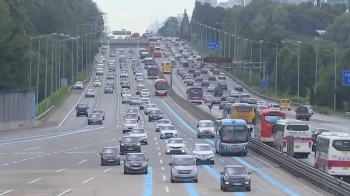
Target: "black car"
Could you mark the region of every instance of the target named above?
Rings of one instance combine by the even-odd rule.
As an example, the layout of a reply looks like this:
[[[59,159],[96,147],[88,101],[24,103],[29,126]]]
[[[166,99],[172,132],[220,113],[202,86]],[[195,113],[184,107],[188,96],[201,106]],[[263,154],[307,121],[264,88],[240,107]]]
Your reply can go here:
[[[130,89],[131,84],[127,81],[123,81],[121,85],[123,87],[121,88],[126,88]]]
[[[203,80],[201,84],[202,87],[208,87],[210,84],[208,80]]]
[[[101,156],[101,166],[103,166],[111,164],[119,165],[121,164],[121,160],[119,155],[119,151],[117,147],[105,147],[100,154]]]
[[[213,75],[219,75],[221,73],[219,69],[215,69],[212,71]]]
[[[142,153],[129,153],[123,161],[124,161],[124,174],[135,173],[139,173],[148,174],[148,163],[149,159]]]
[[[227,95],[222,95],[221,100],[222,101],[227,101],[228,97]]]
[[[225,191],[242,189],[246,191],[251,191],[251,180],[250,176],[251,172],[248,172],[245,167],[238,165],[233,165],[229,166],[225,166],[224,171],[220,172],[221,176],[220,183],[220,189],[225,192]]]
[[[162,112],[163,111],[159,110],[155,109],[157,110],[150,110],[149,114],[148,115],[148,120],[149,122],[156,121],[160,119],[162,119]]]
[[[76,108],[75,106],[76,112],[76,116],[79,117],[81,115],[83,115],[87,117],[88,115],[88,110],[89,108],[87,104],[77,104]]]
[[[240,85],[236,85],[235,88],[235,90],[239,92],[243,92],[243,87]]]
[[[122,155],[129,152],[141,152],[141,145],[139,141],[138,137],[132,136],[125,136],[119,141],[120,143],[120,154]]]
[[[190,68],[188,71],[188,73],[194,73],[195,71],[195,69],[194,68]]]
[[[299,107],[295,110],[296,114],[296,119],[299,120],[304,120],[309,121],[310,119],[309,109],[308,108],[304,106],[301,106]]]
[[[193,86],[194,84],[195,83],[191,80],[190,80],[186,82],[186,86]]]
[[[208,74],[208,70],[203,68],[202,70],[201,68],[201,74]]]
[[[228,90],[228,87],[226,83],[224,82],[220,82],[218,83],[218,87],[219,87],[223,90]]]
[[[208,78],[209,81],[216,81],[216,77],[212,75],[209,75]]]
[[[109,86],[114,89],[115,83],[113,82],[108,82],[107,81],[106,86]]]
[[[200,76],[197,76],[195,79],[196,82],[200,82],[204,81],[204,78]]]

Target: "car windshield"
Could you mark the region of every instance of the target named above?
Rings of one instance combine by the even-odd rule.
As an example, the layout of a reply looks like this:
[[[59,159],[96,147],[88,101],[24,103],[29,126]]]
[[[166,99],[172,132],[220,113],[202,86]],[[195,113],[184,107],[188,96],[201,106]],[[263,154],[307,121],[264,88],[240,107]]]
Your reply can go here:
[[[177,157],[173,159],[173,166],[191,166],[196,165],[195,159],[191,157]]]
[[[94,118],[99,118],[100,116],[100,114],[98,114],[94,113],[96,114],[91,114],[91,116],[89,117]]]
[[[78,104],[78,108],[87,108],[89,106],[86,104]]]
[[[124,124],[137,124],[137,121],[135,120],[125,120]]]
[[[157,108],[157,105],[153,104],[151,104],[146,107],[150,108]]]
[[[151,113],[154,114],[161,114],[161,111],[159,110],[152,110]]]
[[[145,161],[146,159],[144,154],[129,154],[126,156],[126,160],[129,161]]]
[[[95,113],[102,114],[104,112],[101,110],[95,110],[91,113]]]
[[[146,133],[144,129],[133,129],[131,132],[131,133],[136,134],[142,134]]]
[[[127,118],[137,118],[137,114],[128,114],[124,117]]]
[[[195,148],[196,151],[211,151],[212,150],[211,146],[207,145],[196,145]]]
[[[233,167],[229,168],[226,168],[225,170],[225,174],[232,175],[242,175],[247,174],[247,172],[245,168],[243,167]]]
[[[138,113],[138,109],[129,109],[128,108],[127,113]]]
[[[162,119],[164,120],[160,120],[156,123],[161,124],[170,124],[172,123],[168,120],[166,120]]]
[[[138,142],[138,137],[126,137],[122,139],[123,144],[124,143],[127,143]]]
[[[138,98],[137,97],[133,97],[132,99],[131,97],[131,100],[136,101],[138,101]]]
[[[91,89],[87,89],[86,92],[93,92],[93,90]]]
[[[108,148],[104,149],[102,153],[105,154],[109,154],[118,155],[118,149],[116,148]]]
[[[166,126],[162,127],[162,130],[175,130],[177,129],[173,126]]]
[[[168,142],[168,143],[173,144],[181,144],[185,142],[181,139],[170,139]]]
[[[214,123],[212,122],[200,122],[199,125],[199,127],[214,127]]]

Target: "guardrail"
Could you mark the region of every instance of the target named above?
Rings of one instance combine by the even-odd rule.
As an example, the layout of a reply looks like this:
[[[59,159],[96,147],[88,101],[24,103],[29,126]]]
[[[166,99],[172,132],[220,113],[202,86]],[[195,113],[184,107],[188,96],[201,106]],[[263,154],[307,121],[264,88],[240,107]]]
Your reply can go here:
[[[276,150],[264,144],[253,138],[250,138],[249,143],[249,148],[255,152],[269,159],[290,173],[299,178],[301,178],[326,191],[330,193],[335,196],[350,196],[350,185],[323,172],[316,169],[293,158],[288,157]],[[197,119],[209,119],[215,122],[216,118],[208,113],[204,112],[195,105],[191,103],[177,94],[171,89],[169,89],[168,96],[181,107],[186,109],[187,112]],[[161,71],[159,74],[159,78],[165,78]],[[168,84],[170,87],[170,83],[168,80]]]
[[[228,77],[236,83],[243,86],[247,92],[248,92],[253,95],[264,99],[272,102],[276,102],[279,103],[280,101],[280,99],[278,98],[270,97],[262,94],[258,92],[251,88],[241,81],[233,76],[232,74],[224,70],[222,70]],[[185,40],[187,44],[191,46],[196,52],[202,56],[203,56],[192,44]],[[304,104],[296,103],[291,103],[296,106],[300,106]]]

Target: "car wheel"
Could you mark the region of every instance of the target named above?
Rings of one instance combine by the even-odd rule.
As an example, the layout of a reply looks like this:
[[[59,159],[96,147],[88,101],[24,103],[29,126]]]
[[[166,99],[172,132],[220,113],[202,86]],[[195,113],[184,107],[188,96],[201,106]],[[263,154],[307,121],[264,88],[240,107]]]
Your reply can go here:
[[[103,120],[105,120],[105,117],[103,117]]]
[[[151,120],[152,119],[148,118],[148,122],[151,122]]]
[[[88,125],[91,125],[90,121],[89,123],[88,121]]]
[[[124,129],[123,132],[122,130],[123,134],[125,133]]]
[[[76,117],[79,117],[79,114],[76,114]]]
[[[251,187],[247,188],[246,187],[246,191],[250,192],[251,191]]]
[[[101,166],[104,166],[105,165],[103,161],[101,161]]]
[[[210,161],[210,162],[213,166],[215,163],[214,159],[213,161]]]
[[[194,179],[194,183],[198,183],[198,179]]]
[[[197,134],[197,138],[200,138],[199,134],[198,136]]]
[[[124,169],[124,174],[128,174],[129,173],[125,170]]]
[[[148,169],[145,169],[144,174],[148,174]]]
[[[175,180],[171,179],[171,183],[175,183]]]

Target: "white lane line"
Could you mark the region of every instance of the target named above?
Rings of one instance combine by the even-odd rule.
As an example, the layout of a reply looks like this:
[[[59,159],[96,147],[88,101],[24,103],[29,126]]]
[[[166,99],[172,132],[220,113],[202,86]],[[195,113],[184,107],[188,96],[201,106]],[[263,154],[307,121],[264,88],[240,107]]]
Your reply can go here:
[[[0,157],[2,155],[8,154],[6,153],[0,153]]]
[[[39,147],[36,147],[24,149],[22,150],[25,151],[32,150],[41,148],[41,146],[37,146]]]
[[[219,160],[224,163],[224,160],[220,159]]]
[[[161,165],[163,162],[161,159],[160,161]]]
[[[159,146],[158,148],[157,146],[157,150],[160,150]]]
[[[155,144],[158,145],[157,141]]]
[[[166,181],[166,177],[167,176],[163,175],[163,181]]]
[[[113,168],[108,168],[110,169],[107,169],[103,171],[104,173],[107,172]]]
[[[155,138],[154,136],[154,140],[157,140],[156,136]]]
[[[57,195],[57,196],[61,196],[73,191],[72,189],[69,189],[65,191]]]
[[[168,194],[169,190],[169,189],[166,185],[165,187],[165,190]]]
[[[84,184],[94,179],[94,177],[92,177],[88,179],[81,183]]]
[[[28,184],[31,184],[39,181],[43,179],[41,178],[37,178],[39,179],[36,179],[32,181],[28,182]]]
[[[7,194],[11,192],[13,192],[13,190],[10,190],[6,191],[0,194],[0,196]]]
[[[161,166],[161,170],[164,170],[166,168],[162,167]]]
[[[4,163],[6,164],[2,164],[5,166],[10,165],[8,163]]]
[[[158,153],[160,157],[161,155],[160,151],[159,153]]]
[[[23,159],[20,161],[26,161],[28,159]]]
[[[81,164],[87,161],[86,159],[82,161],[76,164]]]
[[[13,162],[12,163],[16,164],[14,163],[18,163],[15,161]]]
[[[59,169],[61,170],[57,170],[56,173],[58,173],[64,171],[66,169]]]

